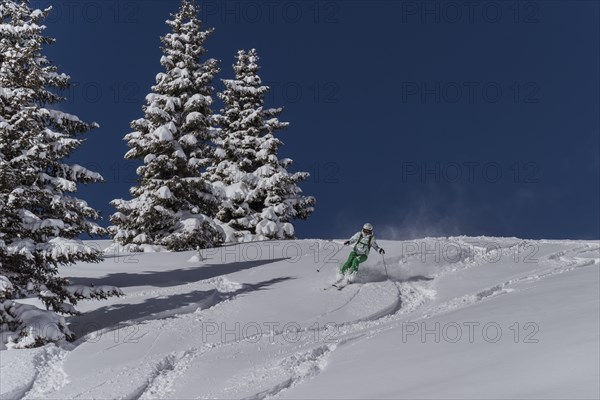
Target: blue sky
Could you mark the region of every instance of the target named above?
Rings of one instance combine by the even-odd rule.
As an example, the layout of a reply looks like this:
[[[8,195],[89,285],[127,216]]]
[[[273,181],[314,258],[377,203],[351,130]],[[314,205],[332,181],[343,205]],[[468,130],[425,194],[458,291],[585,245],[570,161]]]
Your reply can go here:
[[[543,238],[600,239],[600,161],[599,2],[589,1],[474,2],[425,1],[204,1],[202,15],[204,25],[217,29],[207,44],[208,56],[222,60],[220,78],[230,78],[237,49],[257,48],[261,59],[263,81],[273,87],[267,103],[286,108],[281,118],[292,125],[279,136],[286,143],[281,155],[294,159],[297,168],[313,174],[301,187],[319,201],[310,220],[296,224],[299,238],[344,238],[370,220],[381,238],[398,239],[462,234]],[[100,124],[72,159],[103,174],[107,183],[82,188],[79,195],[108,216],[114,211],[108,203],[115,198],[128,198],[128,188],[134,183],[136,164],[122,159],[127,147],[121,138],[130,131],[129,122],[142,116],[143,101],[160,69],[160,36],[169,31],[164,22],[178,7],[178,1],[71,1],[53,1],[54,10],[47,22],[47,33],[58,40],[46,52],[76,84],[60,108]],[[32,1],[32,5],[45,5],[48,1]]]

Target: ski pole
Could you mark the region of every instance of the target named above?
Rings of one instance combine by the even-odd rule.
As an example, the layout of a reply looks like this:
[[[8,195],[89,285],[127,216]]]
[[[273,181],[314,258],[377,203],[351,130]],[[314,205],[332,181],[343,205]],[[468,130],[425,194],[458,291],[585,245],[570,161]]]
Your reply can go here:
[[[382,253],[382,257],[385,270],[387,280],[389,280],[389,276],[386,263],[385,261],[385,257]]]
[[[331,257],[332,258],[336,256],[344,247],[345,246],[341,246]],[[321,270],[325,265],[327,262],[327,260],[325,260],[322,265],[318,268],[317,267],[317,272],[320,272],[320,268]]]

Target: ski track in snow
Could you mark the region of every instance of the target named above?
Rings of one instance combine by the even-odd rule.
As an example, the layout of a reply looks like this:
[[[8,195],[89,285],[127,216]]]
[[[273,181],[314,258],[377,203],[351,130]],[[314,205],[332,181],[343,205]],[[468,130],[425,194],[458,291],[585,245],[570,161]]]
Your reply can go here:
[[[368,337],[364,333],[356,336],[355,332],[376,327],[384,317],[391,317],[401,309],[402,301],[401,297],[402,291],[397,283],[393,282],[397,297],[392,305],[364,318],[337,324],[334,333],[327,332],[323,335],[335,343],[324,345],[320,345],[304,352],[294,352],[274,366],[264,368],[272,373],[257,374],[261,376],[271,376],[274,370],[287,372],[288,376],[275,386],[245,398],[259,400],[273,397],[286,390],[314,377],[325,368],[326,362],[332,352],[339,347],[356,340]],[[148,382],[126,398],[131,399],[137,399],[160,398],[166,396],[174,385],[176,380],[180,377],[198,354],[192,351],[190,357],[169,355],[158,364]],[[250,336],[217,343],[210,347],[210,352],[237,346],[255,338]],[[340,306],[319,316],[323,317],[340,310],[349,305],[359,294],[366,284],[358,284],[358,287],[349,299]],[[323,332],[330,330],[330,325],[317,328],[301,328],[300,333],[312,332],[312,337],[321,336]],[[241,377],[236,378],[236,382],[247,382],[243,386],[256,384],[261,379],[256,379],[257,371],[252,371],[252,379]],[[214,398],[228,395],[224,393],[212,393],[205,398]],[[431,297],[431,290],[427,296],[421,295],[413,296],[419,299],[420,305],[426,297]],[[409,292],[414,295],[420,288],[409,285]],[[273,336],[281,336],[286,333],[282,331],[274,331]],[[179,361],[184,358],[183,364]],[[372,332],[369,337],[376,333]]]
[[[282,381],[267,389],[246,398],[260,400],[275,397],[284,391],[315,377],[325,368],[328,359],[335,350],[347,344],[357,340],[364,340],[377,334],[383,330],[391,329],[402,321],[402,317],[417,310],[435,297],[435,291],[426,283],[419,284],[406,282],[400,283],[392,281],[397,292],[397,298],[393,304],[370,315],[359,319],[337,324],[333,335],[328,335],[328,339],[338,343],[318,346],[307,351],[294,353],[285,358],[273,368],[282,369],[289,375]],[[509,293],[514,290],[507,287],[521,282],[540,279],[597,263],[598,259],[589,259],[581,260],[575,257],[564,258],[568,255],[595,250],[584,245],[547,258],[559,261],[559,265],[549,271],[527,275],[521,278],[508,281],[487,289],[481,290],[473,296],[467,296],[467,301],[462,297],[456,299],[463,307],[499,295]],[[336,312],[349,306],[366,287],[362,283],[352,296],[343,305],[325,314]],[[482,262],[472,255],[460,258],[464,268],[469,268],[477,265]],[[449,311],[452,307],[443,306],[438,309],[438,313]],[[255,385],[257,381],[248,381],[249,386]],[[228,393],[216,393],[220,398]],[[448,271],[442,271],[439,275],[445,275]],[[365,284],[380,286],[385,284]],[[328,328],[318,328],[319,332]],[[520,244],[506,247],[509,249]],[[238,342],[228,343],[235,346]],[[487,254],[488,248],[482,248]],[[281,336],[284,332],[277,332]]]
[[[356,289],[354,293],[348,300],[338,307],[334,309],[321,314],[316,318],[321,318],[340,310],[348,305],[359,293],[362,288],[362,285],[359,285],[357,291]]]
[[[194,348],[181,352],[175,352],[167,355],[156,363],[153,370],[146,383],[124,398],[125,400],[152,399],[159,399],[166,398],[171,391],[174,383],[178,377],[184,374],[193,361],[200,353],[199,349]]]
[[[543,279],[600,263],[600,258],[585,258],[574,256],[570,258],[564,257],[568,254],[573,254],[578,255],[589,252],[598,252],[600,247],[593,247],[589,245],[585,245],[571,249],[564,250],[548,255],[546,259],[556,261],[556,266],[552,268],[542,267],[543,271],[527,274],[521,277],[509,280],[488,288],[479,291],[475,293],[463,295],[429,309],[425,310],[421,318],[428,318],[446,312],[465,307],[490,298],[510,293],[519,290],[527,290],[516,288],[520,284],[534,282]]]
[[[516,291],[527,290],[527,285],[549,277],[600,263],[598,256],[600,249],[596,244],[579,244],[575,247],[562,250],[543,257],[546,263],[536,270],[503,282],[429,306],[427,304],[437,296],[434,287],[435,279],[458,271],[476,267],[484,264],[483,257],[491,251],[483,246],[470,246],[476,250],[460,254],[458,261],[445,266],[432,275],[433,281],[392,281],[361,283],[355,291],[344,303],[315,317],[319,320],[351,306],[368,290],[388,290],[390,298],[395,297],[391,304],[364,317],[338,323],[334,326],[304,327],[301,332],[312,332],[327,338],[329,343],[301,342],[283,348],[276,359],[261,360],[251,369],[243,370],[231,378],[236,384],[224,389],[201,394],[200,398],[233,398],[254,387],[261,390],[241,396],[249,400],[260,400],[272,398],[297,385],[302,384],[319,375],[334,352],[345,345],[372,337],[383,331],[395,328],[408,318],[417,319],[426,318],[468,306]],[[231,347],[247,345],[250,336],[170,353],[154,359],[152,371],[141,385],[122,398],[130,400],[168,398],[180,379],[195,362],[201,362],[204,356],[222,351],[231,352]],[[67,385],[70,381],[62,367],[67,351],[58,347],[47,346],[35,356],[36,374],[28,385],[3,394],[3,398],[16,398],[31,399],[44,398]],[[230,304],[236,300],[235,292],[244,286],[223,277],[217,277],[172,288],[164,288],[139,291],[128,297],[163,296],[180,292],[183,287],[197,288],[208,285],[213,288],[215,298],[207,299],[201,307],[203,311]],[[197,312],[191,311],[169,316],[162,321],[164,326],[168,326],[172,329],[186,320],[198,318]],[[121,371],[115,377],[78,394],[74,398],[84,398],[99,387],[115,382],[128,371]],[[511,252],[524,246],[521,240],[492,251]],[[148,357],[163,330],[162,327],[146,353]],[[407,263],[417,254],[408,254],[401,263]],[[273,335],[280,336],[285,332],[277,331]],[[395,292],[389,290],[392,283]]]
[[[323,370],[334,351],[356,341],[364,340],[374,336],[383,330],[391,329],[391,326],[381,327],[385,323],[393,322],[398,313],[402,315],[412,312],[434,296],[434,291],[423,288],[410,282],[398,284],[394,282],[394,286],[398,291],[400,297],[391,306],[364,318],[337,324],[333,327],[329,325],[317,328],[303,328],[299,333],[310,333],[306,337],[324,337],[329,344],[316,344],[311,340],[298,345],[309,348],[300,352],[295,349],[299,346],[292,347],[288,356],[281,361],[274,364],[270,362],[245,374],[231,378],[232,384],[230,389],[219,392],[212,392],[200,397],[205,399],[222,398],[236,398],[240,386],[244,387],[256,385],[273,378],[273,375],[283,375],[277,383],[257,393],[242,398],[246,399],[259,400],[272,398],[295,386],[306,382],[315,377]],[[253,337],[245,337],[238,340],[216,344],[210,351],[219,351],[226,347],[232,347],[246,344],[247,339],[252,341]],[[363,286],[361,285],[349,300],[345,302],[343,307],[347,306],[356,297]],[[282,336],[284,331],[273,332],[275,336]],[[406,304],[405,309],[400,306]]]
[[[330,355],[336,348],[337,344],[330,344],[317,347],[305,352],[297,353],[287,357],[278,363],[272,366],[272,370],[281,369],[291,376],[284,381],[268,389],[244,398],[247,400],[261,400],[271,398],[276,396],[282,392],[318,375],[327,366],[327,360]],[[256,382],[248,382],[250,385]]]
[[[30,384],[25,388],[19,390],[8,395],[7,398],[38,399],[63,387],[69,383],[68,377],[63,368],[64,359],[69,352],[53,345],[47,345],[33,359],[36,370],[35,374]]]

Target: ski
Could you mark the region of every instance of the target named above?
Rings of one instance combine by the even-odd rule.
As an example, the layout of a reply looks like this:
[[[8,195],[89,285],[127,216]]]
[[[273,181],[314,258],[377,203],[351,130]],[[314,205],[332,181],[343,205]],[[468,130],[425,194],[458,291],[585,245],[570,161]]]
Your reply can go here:
[[[342,281],[339,280],[324,288],[325,291],[330,289],[335,288],[337,289],[340,284],[342,284]]]
[[[353,283],[343,283],[341,284],[334,284],[333,286],[337,288],[338,291],[340,291],[346,287],[352,284]]]
[[[322,289],[326,291],[332,289],[330,288],[334,288],[338,290],[338,291],[341,290],[347,286],[354,283],[354,282],[346,280],[347,279],[341,279],[328,286]]]
[[[341,286],[337,284],[333,284],[328,286],[322,289],[325,291],[329,291],[327,290],[335,289],[339,290],[343,289],[346,285]]]

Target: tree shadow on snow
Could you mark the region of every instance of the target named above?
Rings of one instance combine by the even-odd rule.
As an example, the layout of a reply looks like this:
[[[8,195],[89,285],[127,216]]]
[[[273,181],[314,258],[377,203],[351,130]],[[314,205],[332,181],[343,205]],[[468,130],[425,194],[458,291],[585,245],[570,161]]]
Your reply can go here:
[[[225,264],[210,265],[192,268],[180,269],[165,271],[151,271],[144,273],[115,273],[99,278],[90,278],[78,277],[68,278],[71,283],[75,285],[97,286],[104,285],[110,285],[120,287],[146,286],[165,287],[178,286],[232,273],[286,260],[288,258],[277,258],[279,259],[236,262]]]
[[[221,292],[216,289],[202,291],[198,290],[192,292],[147,299],[142,303],[134,304],[116,304],[100,308],[78,316],[69,317],[70,328],[79,339],[90,333],[99,331],[98,336],[103,335],[111,331],[118,331],[120,327],[125,329],[122,335],[139,336],[134,322],[141,323],[148,320],[152,320],[172,318],[178,315],[191,313],[195,312],[198,308],[205,309],[212,307],[224,301],[253,292],[264,290],[273,285],[292,279],[291,277],[282,277],[254,284],[243,284],[242,288],[231,292]],[[92,337],[85,340],[92,341],[96,338]],[[126,321],[134,321],[130,324],[125,324]]]

